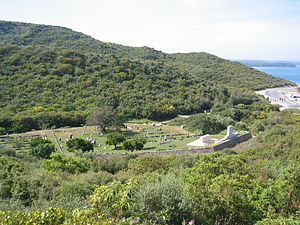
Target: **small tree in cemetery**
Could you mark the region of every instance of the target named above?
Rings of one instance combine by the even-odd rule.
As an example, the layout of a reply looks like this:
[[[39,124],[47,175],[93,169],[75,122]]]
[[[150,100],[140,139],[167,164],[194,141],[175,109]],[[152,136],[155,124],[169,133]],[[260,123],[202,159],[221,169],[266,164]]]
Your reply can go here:
[[[114,146],[116,150],[116,146],[121,143],[126,139],[124,135],[118,132],[111,132],[106,135],[106,144],[110,145],[114,145]]]
[[[92,143],[83,139],[77,138],[73,138],[75,139],[72,139],[66,142],[67,148],[68,146],[68,151],[81,150],[84,152],[88,151],[92,151],[94,148]]]
[[[123,122],[121,120],[118,116],[116,111],[113,107],[109,106],[104,106],[106,107],[99,108],[94,110],[87,118],[87,124],[90,125],[94,125],[98,127],[101,132],[105,133],[107,132],[107,128],[112,127],[116,129],[119,129],[124,126]]]

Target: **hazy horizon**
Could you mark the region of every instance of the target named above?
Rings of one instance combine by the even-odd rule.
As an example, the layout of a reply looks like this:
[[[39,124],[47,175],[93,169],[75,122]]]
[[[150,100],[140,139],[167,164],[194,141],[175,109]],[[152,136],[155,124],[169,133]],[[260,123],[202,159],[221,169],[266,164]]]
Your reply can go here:
[[[147,46],[167,53],[206,52],[231,60],[243,59],[249,60],[296,61],[300,61],[300,46],[298,42],[300,38],[300,3],[293,0],[254,0],[250,2],[243,0],[167,0],[163,1],[153,0],[109,0],[88,0],[84,1],[76,0],[55,0],[51,1],[25,0],[13,0],[2,3],[0,20],[14,21],[61,26],[89,35],[98,40],[136,47]]]

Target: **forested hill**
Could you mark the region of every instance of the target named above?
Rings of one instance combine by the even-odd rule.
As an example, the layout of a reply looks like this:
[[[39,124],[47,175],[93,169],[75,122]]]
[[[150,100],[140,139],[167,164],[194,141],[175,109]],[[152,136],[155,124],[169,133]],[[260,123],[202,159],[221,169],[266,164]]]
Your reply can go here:
[[[0,21],[0,44],[6,44],[27,46],[30,45],[42,45],[55,48],[60,47],[76,50],[101,54],[105,54],[114,53],[119,55],[143,58],[144,59],[157,59],[164,58],[167,54],[147,47],[131,47],[110,43],[102,42],[82,33],[71,30],[67,28],[56,26],[39,25],[35,24],[14,22]]]
[[[123,56],[145,60],[159,60],[188,72],[193,76],[199,77],[203,80],[207,80],[216,83],[225,83],[226,85],[251,89],[261,89],[269,87],[273,87],[287,85],[292,83],[282,79],[274,77],[250,68],[239,63],[221,59],[215,56],[205,53],[171,54],[167,54],[148,47],[131,47],[110,43],[102,42],[82,33],[74,31],[70,29],[56,26],[39,25],[26,23],[0,21],[0,44],[4,45],[8,44],[12,45],[33,46],[41,45],[53,48],[63,48],[99,54],[109,54],[111,53]]]
[[[121,117],[132,118],[167,119],[172,118],[179,114],[193,114],[211,110],[223,112],[228,116],[232,107],[242,104],[252,107],[264,108],[265,102],[249,90],[293,84],[285,80],[273,77],[244,66],[239,63],[228,61],[206,53],[174,54],[168,54],[146,47],[136,48],[101,42],[81,33],[75,32],[69,29],[60,27],[1,21],[0,29],[0,127],[5,128],[5,132],[20,132],[28,130],[56,126],[79,126],[85,123],[85,116],[94,109],[106,105],[110,105],[117,109]]]
[[[247,89],[263,89],[267,87],[273,87],[285,85],[290,85],[293,83],[283,79],[275,77],[252,68],[244,65],[238,62],[229,61],[207,53],[183,53],[171,54],[172,63],[178,67],[187,71],[195,76],[204,78],[204,80],[208,80],[217,83],[227,84],[229,86],[237,87],[241,87]]]

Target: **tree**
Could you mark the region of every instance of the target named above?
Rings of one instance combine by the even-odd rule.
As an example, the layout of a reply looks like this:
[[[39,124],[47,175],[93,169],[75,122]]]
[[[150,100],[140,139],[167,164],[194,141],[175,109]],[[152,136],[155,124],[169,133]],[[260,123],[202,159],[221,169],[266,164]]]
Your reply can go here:
[[[120,143],[122,143],[126,139],[124,135],[118,132],[110,132],[112,133],[108,133],[106,136],[106,144],[110,145],[114,145],[114,146],[116,150],[116,146]]]
[[[55,151],[55,146],[53,144],[45,143],[47,144],[43,144],[37,145],[38,146],[32,148],[30,152],[30,154],[36,157],[41,158],[46,158],[46,159],[50,158],[51,153]]]
[[[66,144],[68,148],[68,151],[81,150],[84,152],[93,150],[94,148],[92,143],[83,139],[77,138],[73,138],[75,139],[68,140]]]
[[[134,148],[137,150],[142,150],[147,141],[146,138],[145,138],[141,136],[136,136],[136,138],[135,136],[133,140],[134,142]]]
[[[125,150],[133,151],[136,150],[142,150],[144,147],[145,142],[146,144],[146,139],[144,137],[140,136],[137,136],[130,140],[127,140],[123,141],[122,145]]]
[[[122,145],[124,150],[130,151],[134,151],[135,147],[135,141],[133,140],[126,140],[124,141],[123,141]]]
[[[99,128],[101,132],[106,133],[108,127],[113,127],[117,129],[118,129],[124,125],[118,116],[116,111],[113,107],[109,106],[104,106],[106,107],[99,108],[93,111],[87,118],[87,124],[90,125],[95,125]]]

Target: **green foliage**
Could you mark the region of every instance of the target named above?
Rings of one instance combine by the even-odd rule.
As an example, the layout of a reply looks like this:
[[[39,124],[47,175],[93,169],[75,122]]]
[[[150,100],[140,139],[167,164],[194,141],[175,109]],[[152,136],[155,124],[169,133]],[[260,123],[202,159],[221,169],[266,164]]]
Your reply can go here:
[[[96,172],[101,171],[106,171],[110,173],[114,174],[120,171],[121,170],[126,169],[128,166],[128,161],[125,157],[119,156],[110,156],[112,157],[108,157],[98,158],[94,159],[91,164],[91,168]]]
[[[110,145],[114,145],[114,146],[116,150],[116,146],[121,143],[126,139],[124,135],[118,132],[113,132],[109,133],[105,135],[106,139],[106,144]]]
[[[123,140],[122,145],[123,149],[129,151],[134,151],[135,149],[135,141],[130,139],[128,139],[124,141]]]
[[[2,135],[6,134],[7,131],[6,130],[4,127],[0,127],[0,135]]]
[[[83,139],[78,138],[74,138],[74,139],[69,140],[66,142],[67,148],[68,146],[68,151],[73,152],[77,150],[80,150],[84,152],[91,151],[94,149],[93,144],[90,142]]]
[[[0,144],[0,156],[16,156],[16,150],[11,147],[3,145]]]
[[[65,219],[68,214],[69,213],[61,209],[49,208],[49,209],[43,212],[42,211],[26,212],[14,212],[10,211],[8,212],[0,212],[0,223],[3,224],[9,225],[22,224],[38,224],[53,225],[64,224]]]
[[[122,142],[122,145],[123,149],[130,151],[138,150],[142,150],[143,149],[146,142],[146,139],[145,138],[141,136],[137,136],[132,139],[128,139]]]
[[[125,183],[122,183],[118,181],[115,181],[111,183],[112,184],[97,187],[94,192],[90,199],[92,207],[96,208],[98,213],[102,213],[105,212],[112,217],[117,218],[125,215],[126,210],[130,209],[133,203],[132,195],[136,190],[138,186],[134,181],[129,181]]]
[[[134,144],[134,148],[137,150],[141,150],[143,149],[145,144],[146,144],[147,140],[145,137],[141,136],[136,136],[133,138]]]
[[[172,123],[171,121],[171,125],[185,125],[187,126],[189,130],[193,131],[197,130],[201,130],[203,134],[214,134],[218,133],[223,130],[229,125],[234,122],[229,118],[223,117],[222,117],[218,115],[210,114],[198,114],[186,119],[175,119]]]
[[[36,157],[41,158],[49,159],[51,154],[51,153],[55,151],[55,146],[52,144],[47,143],[45,144],[40,144],[36,146],[31,148],[30,153],[32,155]]]
[[[138,191],[134,196],[134,208],[141,214],[143,218],[147,218],[156,224],[176,224],[180,225],[184,221],[188,221],[193,218],[192,211],[193,213],[191,200],[184,194],[184,183],[173,175],[169,174],[162,177],[161,180],[155,182],[147,183],[141,186]]]
[[[130,160],[128,169],[137,174],[142,174],[148,172],[153,172],[155,171],[164,172],[168,170],[170,165],[171,160],[172,159],[166,156],[152,155],[144,155],[134,159]]]
[[[196,214],[201,215],[208,224],[253,224],[258,219],[262,218],[262,213],[257,207],[256,209],[255,201],[257,197],[256,191],[260,189],[257,186],[257,182],[247,170],[246,163],[244,159],[238,155],[222,156],[218,153],[201,157],[195,167],[196,168],[191,169],[188,176],[187,176],[188,188],[190,195],[195,202]]]
[[[275,219],[271,218],[265,219],[256,223],[256,225],[299,225],[300,223],[299,218],[292,218],[294,217],[288,218],[280,217]]]
[[[191,114],[200,113],[206,110],[222,108],[228,110],[234,105],[242,104],[250,106],[257,102],[257,96],[242,89],[238,91],[228,87],[242,87],[248,89],[259,89],[284,85],[293,83],[263,73],[236,62],[228,61],[206,53],[168,54],[146,47],[136,48],[101,42],[81,33],[75,32],[67,28],[0,21],[0,44],[0,75],[1,94],[0,110],[1,114],[0,121],[1,132],[22,132],[34,129],[44,129],[53,127],[74,126],[80,126],[85,123],[86,117],[89,113],[88,122],[98,125],[102,132],[106,131],[107,126],[120,127],[121,122],[113,119],[101,121],[97,115],[90,114],[91,110],[110,106],[117,110],[119,116],[126,118],[134,118],[163,119],[172,118],[179,114]],[[246,111],[238,109],[233,111],[233,117],[240,119],[248,114],[248,108]],[[106,115],[104,109],[101,115]],[[107,115],[112,114],[107,111]]]
[[[239,122],[235,124],[235,130],[246,131],[248,131],[248,128],[246,124],[242,122]]]
[[[115,109],[113,107],[107,106],[106,107],[98,108],[93,111],[87,118],[87,123],[90,125],[95,125],[99,128],[101,132],[105,133],[107,130],[107,128],[112,127],[116,129],[118,129],[123,126],[123,124],[121,120],[118,116]]]
[[[30,146],[30,154],[36,157],[40,158],[44,158],[49,159],[51,154],[51,153],[55,151],[55,147],[50,140],[41,138],[42,137],[37,137],[33,139],[32,139],[29,144]]]
[[[73,174],[76,173],[82,173],[87,172],[89,167],[88,162],[84,159],[77,157],[64,155],[60,153],[53,153],[50,158],[44,161],[43,168],[48,171],[56,173],[64,173],[64,172]]]
[[[45,144],[51,144],[51,141],[47,139],[44,139],[40,137],[35,137],[37,138],[32,139],[29,144],[31,148],[37,147],[37,146]]]
[[[0,199],[8,199],[13,198],[20,201],[25,205],[30,205],[32,200],[31,197],[33,190],[30,189],[29,184],[29,180],[25,177],[23,175],[26,170],[26,165],[18,160],[14,158],[1,156],[0,159]]]

